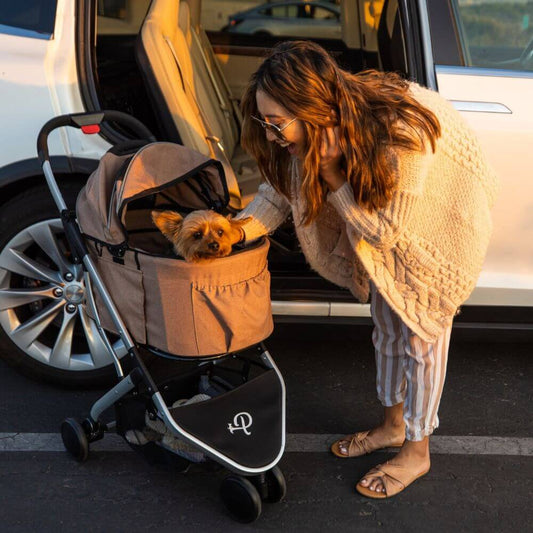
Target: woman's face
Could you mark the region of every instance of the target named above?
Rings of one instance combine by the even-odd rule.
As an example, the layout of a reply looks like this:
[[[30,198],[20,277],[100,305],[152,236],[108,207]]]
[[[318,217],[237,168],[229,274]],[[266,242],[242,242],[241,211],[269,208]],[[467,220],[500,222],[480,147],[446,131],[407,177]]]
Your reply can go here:
[[[295,118],[290,112],[264,92],[259,89],[256,93],[256,99],[259,115],[257,118],[274,125],[280,128],[284,128],[282,132],[283,140],[270,130],[265,129],[265,134],[268,141],[277,143],[288,150],[290,154],[302,158],[305,151],[305,132],[302,124],[300,120],[291,121]]]

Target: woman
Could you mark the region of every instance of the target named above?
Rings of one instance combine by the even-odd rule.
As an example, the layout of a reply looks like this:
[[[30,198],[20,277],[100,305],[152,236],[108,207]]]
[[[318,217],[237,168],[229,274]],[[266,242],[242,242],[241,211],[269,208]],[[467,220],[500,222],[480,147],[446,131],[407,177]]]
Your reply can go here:
[[[487,164],[474,137],[457,112],[436,93],[394,75],[370,71],[354,75],[340,69],[327,52],[312,42],[288,42],[277,45],[252,77],[242,103],[244,118],[242,144],[256,159],[265,181],[253,202],[238,217],[251,217],[244,227],[243,239],[251,240],[274,230],[292,210],[299,242],[311,266],[328,280],[348,289],[363,303],[370,297],[377,370],[377,395],[384,407],[384,422],[371,430],[347,436],[332,445],[332,452],[339,457],[355,457],[389,446],[402,447],[394,459],[369,471],[355,487],[360,493],[373,498],[383,498],[395,495],[430,469],[429,437],[439,424],[437,414],[445,375],[449,340],[453,317],[475,286],[490,237],[491,223],[489,211],[496,195],[497,180]]]

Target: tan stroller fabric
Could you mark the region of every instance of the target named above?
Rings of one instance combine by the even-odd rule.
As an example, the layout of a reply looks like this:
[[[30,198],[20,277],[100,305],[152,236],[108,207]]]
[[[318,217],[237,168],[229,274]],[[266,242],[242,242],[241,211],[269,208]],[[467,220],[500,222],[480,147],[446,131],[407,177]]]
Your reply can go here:
[[[229,197],[223,176],[222,166],[218,161],[207,158],[199,153],[180,145],[164,142],[147,144],[135,154],[117,155],[110,151],[103,156],[97,169],[89,178],[77,201],[77,216],[83,233],[109,244],[118,245],[126,241],[128,224],[127,217],[127,206],[136,199],[156,194],[156,206],[170,200],[186,211],[218,207],[215,205],[206,205],[205,194],[201,189],[211,193],[211,200],[222,207],[228,204]]]
[[[268,241],[264,240],[254,246],[237,251],[231,255],[205,264],[188,263],[181,259],[165,255],[169,244],[154,227],[149,216],[150,209],[169,204],[185,213],[195,209],[226,207],[228,196],[220,164],[182,146],[169,143],[153,143],[144,147],[132,157],[106,154],[80,194],[77,204],[77,217],[82,231],[87,238],[90,253],[124,323],[137,342],[172,354],[184,356],[205,356],[237,351],[265,339],[273,330],[270,296],[270,277],[267,267]],[[99,294],[95,290],[95,302],[103,327],[115,333],[116,328]],[[143,204],[149,198],[151,206]]]

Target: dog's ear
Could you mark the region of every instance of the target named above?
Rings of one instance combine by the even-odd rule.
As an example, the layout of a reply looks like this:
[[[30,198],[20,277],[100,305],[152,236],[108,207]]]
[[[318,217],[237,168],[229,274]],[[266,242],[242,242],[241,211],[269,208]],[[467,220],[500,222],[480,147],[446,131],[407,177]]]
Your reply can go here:
[[[174,211],[154,211],[151,212],[152,219],[154,223],[159,229],[164,236],[172,242],[174,241],[183,223],[183,217],[178,213]]]
[[[247,217],[243,219],[233,219],[231,214],[226,217],[230,225],[231,233],[231,240],[232,244],[240,243],[242,238],[244,238],[243,231],[241,227],[246,224],[251,217]]]
[[[248,217],[241,219],[233,219],[231,214],[226,217],[230,224],[239,227],[241,227],[248,222],[251,218],[252,217]]]

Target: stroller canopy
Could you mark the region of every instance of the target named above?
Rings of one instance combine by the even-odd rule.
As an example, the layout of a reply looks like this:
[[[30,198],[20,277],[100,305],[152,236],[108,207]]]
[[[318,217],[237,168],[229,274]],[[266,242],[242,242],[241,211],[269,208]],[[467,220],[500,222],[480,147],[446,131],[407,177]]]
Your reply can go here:
[[[229,195],[222,164],[182,145],[165,142],[156,142],[144,146],[134,154],[119,155],[112,149],[104,155],[95,171],[78,197],[77,206],[77,218],[83,233],[96,239],[112,245],[117,245],[128,241],[128,210],[136,200],[146,199],[144,209],[174,209],[185,213],[198,209],[213,209],[219,212],[226,207],[229,201]]]

